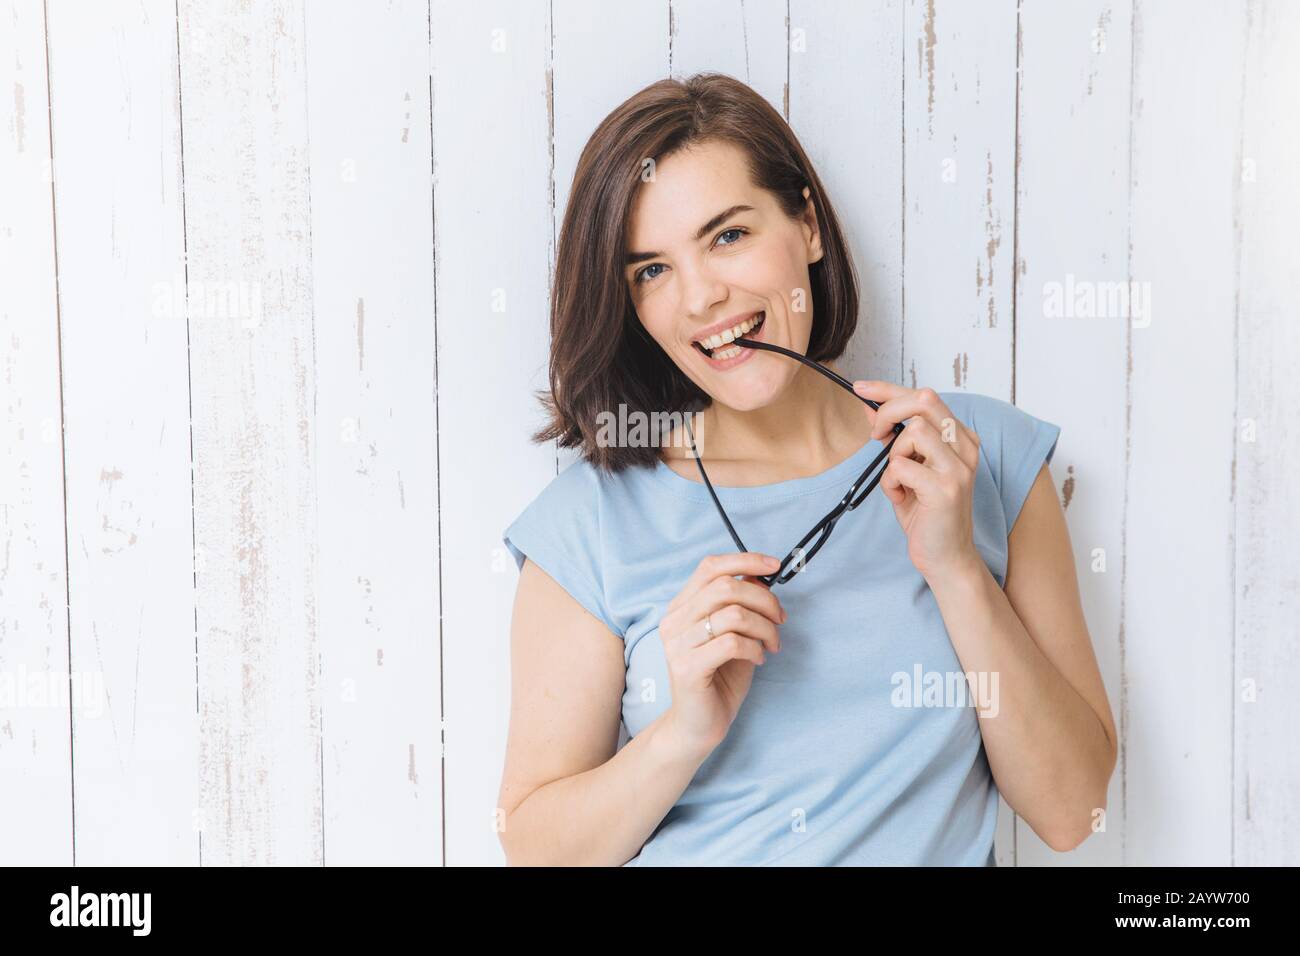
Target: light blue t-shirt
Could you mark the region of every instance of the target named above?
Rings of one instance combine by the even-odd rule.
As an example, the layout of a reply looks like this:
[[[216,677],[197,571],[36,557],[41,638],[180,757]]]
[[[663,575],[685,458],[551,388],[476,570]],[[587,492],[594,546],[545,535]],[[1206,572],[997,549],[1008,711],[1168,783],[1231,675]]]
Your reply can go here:
[[[781,630],[782,649],[755,668],[752,685],[724,741],[703,762],[689,785],[629,865],[992,865],[998,799],[975,713],[982,700],[970,694],[932,591],[907,557],[907,541],[887,499],[877,486],[858,509],[845,514],[806,570],[773,589],[790,615]],[[580,459],[554,478],[505,531],[503,539],[521,569],[526,554],[623,641],[626,676],[621,713],[626,737],[635,736],[671,704],[671,690],[657,625],[703,556],[737,550],[702,482],[686,479],[661,462],[609,475]],[[973,542],[1000,586],[1005,582],[1008,536],[1042,464],[1053,456],[1060,428],[1001,400],[972,392],[940,392],[952,413],[980,437],[980,461],[973,496]],[[815,476],[746,488],[713,486],[747,548],[782,558],[833,505],[884,446],[872,440],[850,458]]]

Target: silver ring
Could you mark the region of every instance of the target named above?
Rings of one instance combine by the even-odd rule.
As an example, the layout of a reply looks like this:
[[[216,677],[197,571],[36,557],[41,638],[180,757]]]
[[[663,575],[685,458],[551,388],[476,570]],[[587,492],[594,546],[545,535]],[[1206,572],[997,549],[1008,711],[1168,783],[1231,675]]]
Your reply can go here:
[[[713,639],[714,634],[709,615],[707,615],[704,621],[705,629],[709,639]]]

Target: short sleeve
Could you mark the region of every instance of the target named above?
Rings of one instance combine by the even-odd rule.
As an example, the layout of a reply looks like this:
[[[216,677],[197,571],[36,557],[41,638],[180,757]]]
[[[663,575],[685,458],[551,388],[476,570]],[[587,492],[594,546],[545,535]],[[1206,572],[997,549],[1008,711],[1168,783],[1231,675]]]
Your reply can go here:
[[[1058,425],[1032,415],[1012,404],[991,396],[970,394],[971,421],[966,422],[980,438],[981,450],[987,461],[1000,497],[1007,536],[1011,532],[1041,467],[1052,459],[1060,433]]]
[[[522,569],[526,557],[548,574],[585,609],[622,640],[622,632],[608,611],[603,582],[603,551],[599,525],[599,480],[587,463],[580,461],[570,465],[546,487],[503,532],[502,540],[514,558],[518,569]]]

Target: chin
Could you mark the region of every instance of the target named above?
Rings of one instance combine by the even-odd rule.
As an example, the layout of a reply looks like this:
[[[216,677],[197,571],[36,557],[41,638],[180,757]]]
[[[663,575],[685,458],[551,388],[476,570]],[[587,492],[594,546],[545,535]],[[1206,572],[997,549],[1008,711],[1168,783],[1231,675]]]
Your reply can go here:
[[[753,411],[770,405],[778,400],[786,384],[782,381],[773,381],[766,377],[756,376],[753,381],[742,381],[738,379],[727,382],[715,390],[705,389],[714,400],[737,412]]]

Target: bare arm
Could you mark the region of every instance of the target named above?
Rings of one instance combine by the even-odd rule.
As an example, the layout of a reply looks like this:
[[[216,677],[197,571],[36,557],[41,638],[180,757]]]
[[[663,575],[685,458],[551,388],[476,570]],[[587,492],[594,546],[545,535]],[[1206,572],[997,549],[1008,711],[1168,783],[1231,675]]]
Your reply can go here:
[[[621,865],[633,858],[687,786],[710,750],[689,746],[676,732],[668,710],[618,751],[618,732],[625,675],[622,641],[530,560],[524,562],[513,608],[511,635],[512,692],[508,742],[499,804],[505,819],[499,837],[509,865]]]
[[[999,674],[1000,698],[997,716],[981,717],[981,731],[992,774],[1005,799],[1055,851],[1072,850],[1090,835],[1095,811],[1105,810],[1107,789],[1118,754],[1115,727],[1082,609],[1068,529],[1047,465],[1042,466],[1010,535],[1006,586],[1001,590],[981,560],[965,571],[931,583],[964,670]]]

